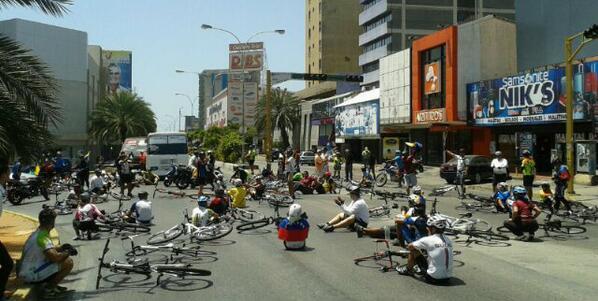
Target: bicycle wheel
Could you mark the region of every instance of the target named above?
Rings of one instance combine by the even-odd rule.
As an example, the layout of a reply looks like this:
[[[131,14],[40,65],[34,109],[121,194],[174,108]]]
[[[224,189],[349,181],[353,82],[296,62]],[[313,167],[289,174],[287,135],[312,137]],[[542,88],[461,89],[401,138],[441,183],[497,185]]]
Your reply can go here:
[[[236,217],[245,222],[249,222],[258,221],[265,219],[265,217],[263,213],[254,210],[242,209],[237,209],[236,212]]]
[[[497,232],[504,233],[510,233],[511,231],[507,228],[505,226],[501,226],[496,228]]]
[[[143,233],[147,233],[151,231],[151,228],[148,226],[132,223],[121,222],[117,223],[116,227],[122,230],[128,230],[126,231],[137,233],[135,232]]]
[[[266,226],[270,224],[270,220],[266,218],[264,218],[260,220],[247,222],[239,225],[235,228],[239,231],[244,231],[258,229]]]
[[[179,225],[178,227],[165,231],[160,232],[150,237],[147,242],[149,245],[153,245],[162,244],[168,242],[177,238],[183,234],[183,230],[182,226]]]
[[[506,241],[510,238],[506,236],[501,234],[490,231],[486,231],[472,230],[469,234],[474,237],[482,239],[489,241],[495,240],[500,241]]]
[[[567,225],[563,226],[557,227],[549,227],[546,229],[550,232],[569,235],[573,235],[585,233],[587,230],[585,227],[572,225],[571,226]]]
[[[202,230],[198,233],[194,234],[193,238],[199,241],[208,241],[218,239],[223,237],[231,233],[233,229],[233,225],[224,221],[212,226],[206,230]]]
[[[375,182],[377,187],[382,187],[387,183],[388,179],[386,173],[379,173],[376,177]]]
[[[104,223],[96,221],[96,225],[97,225],[99,233],[100,232],[110,232],[115,228],[110,224]]]
[[[396,256],[391,260],[389,256],[386,252],[378,252],[377,254],[369,256],[354,259],[354,264],[358,266],[369,268],[377,269],[383,272],[387,272],[400,265],[398,260],[401,256]]]
[[[135,246],[133,249],[125,254],[126,257],[133,257],[144,256],[148,253],[147,250],[143,249],[138,246]]]
[[[284,207],[288,207],[294,203],[294,199],[289,196],[281,196],[279,197],[274,197],[268,198],[268,201],[269,205],[273,206]]]
[[[169,274],[173,274],[179,277],[183,278],[187,276],[210,276],[212,271],[200,269],[187,267],[180,267],[172,266],[174,267],[164,266],[158,266],[155,270],[159,273]]]

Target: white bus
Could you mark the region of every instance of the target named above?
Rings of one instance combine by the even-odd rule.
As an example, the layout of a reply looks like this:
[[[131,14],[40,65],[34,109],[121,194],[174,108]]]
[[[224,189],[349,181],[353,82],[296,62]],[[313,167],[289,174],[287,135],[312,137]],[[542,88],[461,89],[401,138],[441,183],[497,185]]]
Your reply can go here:
[[[151,170],[159,176],[164,176],[170,170],[171,164],[180,165],[187,165],[189,159],[187,143],[187,138],[185,133],[173,132],[167,133],[150,133],[147,138],[148,149],[148,153],[146,161],[146,169]]]

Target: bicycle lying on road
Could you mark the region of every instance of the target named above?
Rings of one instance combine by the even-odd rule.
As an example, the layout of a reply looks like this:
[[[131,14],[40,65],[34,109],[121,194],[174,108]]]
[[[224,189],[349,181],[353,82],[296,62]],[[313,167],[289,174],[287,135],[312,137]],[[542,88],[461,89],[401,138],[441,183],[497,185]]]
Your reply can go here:
[[[429,196],[441,196],[445,194],[450,191],[455,190],[457,186],[453,184],[448,184],[450,185],[447,185],[435,188],[429,193]]]
[[[197,226],[189,222],[190,219],[186,210],[184,212],[184,221],[166,230],[156,233],[149,238],[147,242],[150,245],[156,245],[168,242],[173,240],[184,234],[190,235],[191,241],[196,240],[200,242],[218,239],[227,235],[232,231],[233,227],[231,223],[223,217],[221,219],[205,226]]]
[[[106,243],[102,252],[101,258],[99,258],[98,274],[96,280],[96,290],[99,289],[100,282],[103,277],[101,273],[103,268],[106,268],[115,273],[151,275],[153,273],[158,273],[156,284],[159,285],[160,281],[163,276],[170,276],[179,278],[209,276],[211,275],[211,271],[202,269],[193,268],[188,264],[151,264],[146,260],[139,260],[125,263],[114,260],[108,263],[104,263],[105,257],[109,250],[110,239],[107,239]]]
[[[542,229],[544,232],[544,237],[551,237],[557,235],[567,235],[565,236],[577,235],[585,233],[587,230],[586,228],[578,225],[566,225],[560,220],[551,220],[551,216],[549,216],[545,219],[543,224],[539,224],[539,229]],[[509,229],[504,226],[497,227],[497,232],[506,233],[512,233]]]
[[[240,233],[246,231],[258,229],[274,223],[277,227],[280,222],[282,218],[280,215],[279,210],[280,207],[286,207],[284,199],[269,199],[268,202],[270,205],[274,207],[274,216],[269,217],[265,217],[261,219],[248,222],[242,223],[236,227],[237,231]]]
[[[131,241],[131,250],[124,255],[134,258],[138,256],[144,256],[157,251],[169,252],[171,255],[170,260],[174,260],[173,256],[177,256],[181,255],[184,256],[195,257],[209,255],[216,255],[216,252],[200,250],[199,246],[188,247],[184,244],[181,246],[177,246],[171,242],[165,245],[135,245],[134,238],[139,235],[134,235],[123,238],[123,240],[128,239]]]

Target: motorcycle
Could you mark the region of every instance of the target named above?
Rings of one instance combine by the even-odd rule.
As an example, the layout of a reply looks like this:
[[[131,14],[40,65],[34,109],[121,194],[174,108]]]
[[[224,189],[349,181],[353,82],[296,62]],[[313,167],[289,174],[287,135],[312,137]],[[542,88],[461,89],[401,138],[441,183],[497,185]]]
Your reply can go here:
[[[165,187],[170,187],[170,185],[176,182],[180,175],[179,173],[179,169],[180,167],[172,163],[169,172],[164,176],[164,180],[163,182]]]
[[[399,177],[399,172],[398,167],[394,166],[390,161],[385,162],[385,163],[383,168],[379,170],[379,172],[376,177],[375,182],[376,182],[376,186],[381,187],[385,185],[389,179],[389,177],[392,182],[399,182],[401,181],[401,177]]]
[[[43,184],[41,178],[37,177],[30,177],[30,178],[18,180],[12,180],[8,181],[7,186],[7,199],[11,204],[16,205],[21,204],[23,200],[27,198],[31,198],[37,196],[41,194],[46,201],[50,199],[48,195],[48,189]]]
[[[174,180],[174,184],[181,190],[185,189],[190,185],[192,189],[199,185],[199,178],[197,177],[193,178],[193,172],[191,168],[187,167],[178,169],[179,176]],[[211,185],[214,189],[214,183],[218,178],[223,178],[223,174],[220,169],[220,167],[216,167],[213,171],[207,171],[207,179],[205,185]]]

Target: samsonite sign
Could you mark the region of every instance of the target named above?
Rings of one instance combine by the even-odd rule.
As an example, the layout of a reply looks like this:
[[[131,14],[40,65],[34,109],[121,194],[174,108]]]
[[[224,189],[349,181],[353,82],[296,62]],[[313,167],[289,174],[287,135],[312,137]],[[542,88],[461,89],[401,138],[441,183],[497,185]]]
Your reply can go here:
[[[470,116],[470,122],[475,125],[526,124],[532,124],[556,122],[561,122],[566,119],[566,99],[565,72],[564,68],[528,73],[491,80],[467,84],[467,92]],[[593,114],[593,106],[598,98],[598,62],[591,62],[575,66],[573,87],[574,91],[574,121],[590,121]]]

